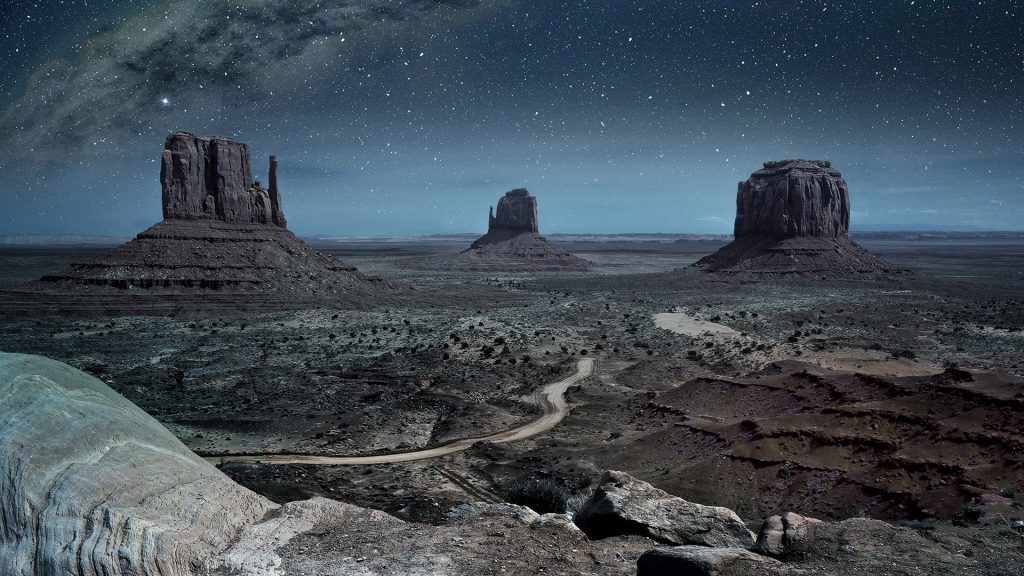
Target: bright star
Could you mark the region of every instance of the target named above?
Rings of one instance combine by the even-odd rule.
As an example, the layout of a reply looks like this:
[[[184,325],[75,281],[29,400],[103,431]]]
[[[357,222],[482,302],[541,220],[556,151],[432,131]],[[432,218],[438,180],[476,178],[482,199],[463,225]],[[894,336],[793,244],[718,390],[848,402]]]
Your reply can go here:
[[[160,100],[161,104],[165,106],[169,105],[170,102],[168,98],[164,97]]]

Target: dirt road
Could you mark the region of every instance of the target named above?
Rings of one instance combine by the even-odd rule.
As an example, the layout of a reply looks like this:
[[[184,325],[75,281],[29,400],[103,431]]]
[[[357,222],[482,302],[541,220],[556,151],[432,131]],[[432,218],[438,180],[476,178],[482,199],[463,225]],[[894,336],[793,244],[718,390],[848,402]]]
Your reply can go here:
[[[568,413],[568,406],[565,397],[566,390],[593,373],[594,361],[591,357],[578,360],[576,373],[566,379],[547,385],[537,393],[538,403],[543,412],[541,417],[527,424],[502,432],[483,437],[461,439],[445,445],[418,451],[368,456],[326,456],[283,454],[234,455],[212,456],[204,457],[212,463],[231,462],[259,462],[271,464],[357,465],[396,463],[430,459],[455,453],[466,449],[478,442],[507,443],[532,437],[554,428]]]

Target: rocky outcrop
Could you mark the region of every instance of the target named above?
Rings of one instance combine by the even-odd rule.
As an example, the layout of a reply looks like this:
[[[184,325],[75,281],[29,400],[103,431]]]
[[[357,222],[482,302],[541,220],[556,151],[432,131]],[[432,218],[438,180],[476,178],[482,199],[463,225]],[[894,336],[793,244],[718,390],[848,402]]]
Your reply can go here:
[[[42,277],[42,281],[76,289],[217,290],[271,293],[291,296],[299,292],[314,297],[362,304],[375,301],[383,285],[362,275],[356,269],[332,257],[313,250],[286,229],[277,177],[277,157],[270,156],[269,190],[251,177],[248,145],[223,138],[206,138],[178,131],[167,138],[162,157],[161,184],[165,219],[139,234],[135,239],[96,259],[72,265],[58,274]]]
[[[820,522],[820,520],[805,517],[792,512],[788,512],[781,516],[776,515],[766,518],[759,532],[756,544],[756,550],[761,553],[777,557],[783,556],[805,537],[809,525]]]
[[[0,479],[0,573],[7,575],[61,574],[89,576],[193,574],[216,554],[228,547],[246,526],[262,518],[277,505],[235,483],[186,448],[158,422],[93,377],[58,362],[34,356],[0,353],[0,467],[4,472]]]
[[[764,167],[738,186],[734,241],[715,253],[699,260],[694,266],[705,271],[724,273],[775,274],[792,274],[829,277],[851,275],[889,275],[901,272],[849,240],[848,233],[851,210],[848,188],[840,173],[833,169],[830,162],[819,160],[785,160],[765,163]]]
[[[175,132],[166,139],[162,156],[160,180],[162,191],[163,215],[165,219],[200,220],[217,220],[225,222],[271,224],[282,227],[286,226],[277,185],[276,171],[277,165],[276,156],[270,159],[269,190],[253,179],[249,149],[246,144],[219,137],[207,138],[184,132]]]
[[[741,548],[711,548],[703,546],[689,545],[684,546],[657,548],[646,552],[637,560],[637,576],[746,576],[752,574],[767,574],[770,569],[777,567],[780,563],[776,560],[762,556]]]
[[[702,546],[752,548],[755,542],[754,536],[734,512],[726,508],[696,504],[668,494],[623,472],[606,471],[598,488],[573,520],[591,539],[627,534],[641,534],[669,544],[694,544]]]

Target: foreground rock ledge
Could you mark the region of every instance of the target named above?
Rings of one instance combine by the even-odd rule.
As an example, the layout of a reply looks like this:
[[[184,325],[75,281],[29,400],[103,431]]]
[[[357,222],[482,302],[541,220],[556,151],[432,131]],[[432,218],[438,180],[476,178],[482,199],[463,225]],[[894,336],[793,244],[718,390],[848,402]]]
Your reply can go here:
[[[36,356],[0,353],[0,491],[0,574],[7,576],[61,575],[74,576],[176,576],[219,573],[271,576],[281,561],[275,550],[326,519],[356,521],[383,529],[403,523],[386,514],[320,498],[280,506],[239,485],[190,451],[157,421],[97,379],[61,363]]]
[[[777,567],[780,563],[776,560],[762,556],[741,548],[711,548],[703,546],[690,545],[674,547],[657,548],[642,555],[637,563],[637,576],[745,576],[755,574],[765,574],[768,569]]]
[[[714,547],[754,548],[755,538],[735,512],[727,508],[695,504],[674,496],[619,471],[606,471],[598,488],[574,519],[576,523],[591,539],[623,534],[642,534],[663,542],[673,544],[692,544]]]

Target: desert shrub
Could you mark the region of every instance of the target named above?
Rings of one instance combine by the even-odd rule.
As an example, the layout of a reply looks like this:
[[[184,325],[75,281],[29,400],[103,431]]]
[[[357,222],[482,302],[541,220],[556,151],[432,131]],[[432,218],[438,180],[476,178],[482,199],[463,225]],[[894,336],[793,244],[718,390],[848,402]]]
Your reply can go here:
[[[585,492],[581,493],[575,493],[568,497],[566,501],[565,513],[570,515],[575,516],[591,498],[592,494],[591,492]]]
[[[511,503],[528,507],[540,514],[551,513],[565,513],[569,493],[561,485],[546,479],[538,479],[518,478],[509,482],[503,487],[502,494],[505,499]]]

